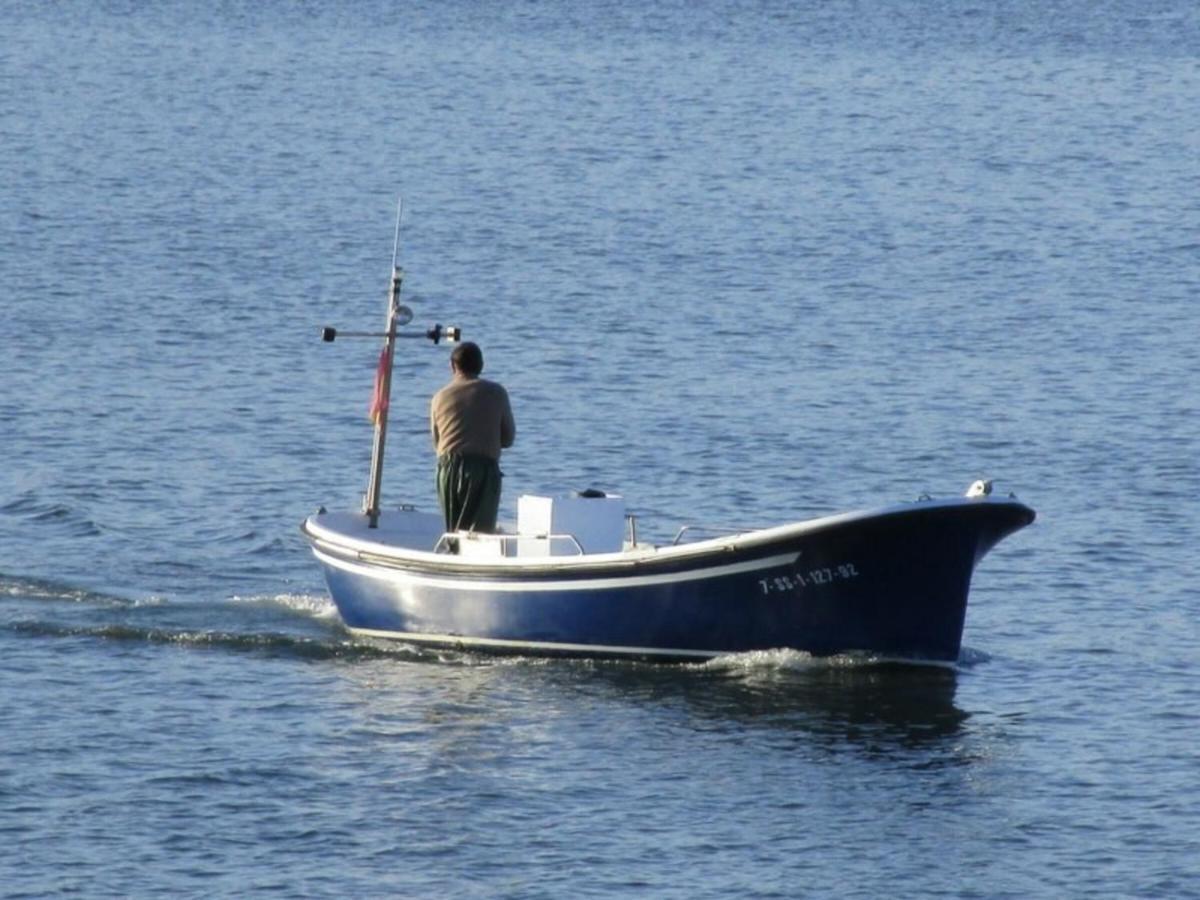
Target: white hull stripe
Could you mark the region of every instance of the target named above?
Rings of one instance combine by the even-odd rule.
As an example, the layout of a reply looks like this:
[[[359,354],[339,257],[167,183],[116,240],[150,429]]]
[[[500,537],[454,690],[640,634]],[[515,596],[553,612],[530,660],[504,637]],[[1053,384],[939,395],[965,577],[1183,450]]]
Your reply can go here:
[[[331,556],[314,547],[314,555],[323,563],[357,575],[398,584],[415,584],[461,591],[532,592],[600,590],[686,582],[781,567],[794,563],[800,557],[797,551],[756,560],[671,573],[593,578],[586,577],[559,581],[532,580],[522,581],[514,571],[514,579],[487,581],[463,577],[433,576],[415,573],[405,570],[366,565]]]
[[[612,645],[525,641],[485,638],[477,638],[452,635],[399,632],[359,628],[349,628],[352,633],[359,636],[403,641],[412,643],[515,650],[550,651],[603,655],[692,657],[698,659],[710,659],[726,651],[636,647]]]

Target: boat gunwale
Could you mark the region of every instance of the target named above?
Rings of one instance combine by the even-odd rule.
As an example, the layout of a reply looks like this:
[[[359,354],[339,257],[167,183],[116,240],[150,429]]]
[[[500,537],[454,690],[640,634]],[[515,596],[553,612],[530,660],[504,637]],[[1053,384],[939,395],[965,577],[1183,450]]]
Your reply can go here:
[[[421,550],[397,544],[365,540],[320,524],[321,513],[314,514],[301,523],[301,531],[313,546],[329,555],[366,565],[390,569],[460,577],[586,577],[631,575],[664,568],[673,570],[710,558],[713,565],[723,565],[728,554],[757,556],[753,551],[778,552],[788,541],[844,525],[874,519],[888,519],[945,510],[973,508],[1001,508],[1024,511],[1029,519],[1016,528],[1032,523],[1035,512],[1016,498],[987,497],[971,498],[922,499],[879,508],[850,511],[755,530],[733,533],[683,545],[637,548],[615,552],[555,557],[466,557]]]

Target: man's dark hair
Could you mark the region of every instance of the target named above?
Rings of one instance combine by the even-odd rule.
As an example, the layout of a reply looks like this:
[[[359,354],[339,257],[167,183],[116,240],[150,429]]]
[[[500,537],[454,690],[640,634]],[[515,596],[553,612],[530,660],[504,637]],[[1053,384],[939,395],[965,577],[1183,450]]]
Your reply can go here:
[[[455,347],[451,353],[451,361],[457,370],[469,376],[478,377],[483,369],[483,355],[478,345],[472,342],[463,342]]]

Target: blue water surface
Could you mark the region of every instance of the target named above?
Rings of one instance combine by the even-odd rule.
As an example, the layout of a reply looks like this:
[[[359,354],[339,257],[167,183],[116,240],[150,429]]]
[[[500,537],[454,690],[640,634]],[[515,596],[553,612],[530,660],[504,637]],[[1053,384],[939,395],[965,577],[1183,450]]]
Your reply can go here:
[[[875,897],[1200,897],[1199,608],[1194,550],[1200,537],[1200,305],[1200,8],[1188,2],[637,3],[109,3],[50,5],[0,1],[0,896]],[[342,629],[296,526],[315,507],[357,508],[367,479],[374,341],[321,343],[319,327],[382,328],[397,196],[403,195],[404,297],[421,324],[460,324],[514,398],[519,441],[505,456],[504,516],[520,495],[596,487],[623,493],[648,538],[669,538],[681,524],[765,524],[961,491],[983,475],[1039,510],[1038,523],[998,546],[976,572],[962,658],[954,670],[880,666],[852,657],[816,661],[787,649],[680,667],[437,654],[355,639]],[[447,375],[445,348],[407,342],[397,366],[384,501],[434,507],[426,402]]]

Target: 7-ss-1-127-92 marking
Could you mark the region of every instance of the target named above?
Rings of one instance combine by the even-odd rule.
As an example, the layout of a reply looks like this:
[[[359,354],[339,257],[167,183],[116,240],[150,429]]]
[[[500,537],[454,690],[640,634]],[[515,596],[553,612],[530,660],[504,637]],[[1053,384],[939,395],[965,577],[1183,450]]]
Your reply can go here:
[[[847,581],[857,578],[860,574],[855,563],[848,562],[831,566],[802,570],[798,568],[793,573],[759,579],[759,585],[764,595],[782,592],[795,592],[809,588],[824,586],[839,581]]]

